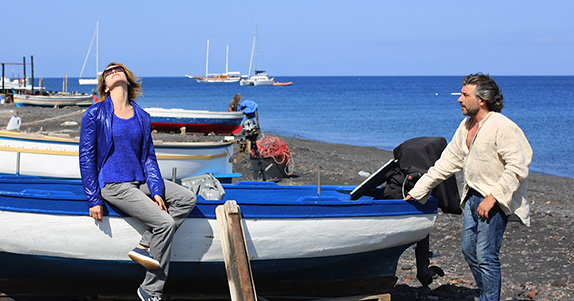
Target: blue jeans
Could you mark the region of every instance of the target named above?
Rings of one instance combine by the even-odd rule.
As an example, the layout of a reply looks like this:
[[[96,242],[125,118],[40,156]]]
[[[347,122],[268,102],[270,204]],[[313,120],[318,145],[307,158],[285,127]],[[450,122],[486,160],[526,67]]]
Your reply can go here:
[[[499,254],[504,232],[507,224],[508,218],[497,203],[490,211],[488,220],[481,220],[477,213],[477,209],[483,198],[480,194],[471,190],[464,209],[464,216],[462,234],[462,251],[469,266],[473,274],[480,293],[480,300],[499,300],[501,288],[501,274]]]

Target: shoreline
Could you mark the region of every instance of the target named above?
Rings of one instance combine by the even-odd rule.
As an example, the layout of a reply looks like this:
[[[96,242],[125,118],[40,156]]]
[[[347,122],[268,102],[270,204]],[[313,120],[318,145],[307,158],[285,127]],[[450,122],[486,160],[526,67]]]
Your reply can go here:
[[[574,193],[574,178],[562,177],[531,172],[528,179],[528,197],[531,204],[531,227],[526,227],[514,222],[508,224],[501,251],[502,276],[502,300],[551,300],[574,299],[574,273],[571,269],[574,258],[574,245],[571,241],[574,227],[574,208],[571,204]],[[431,264],[442,268],[446,275],[435,279],[428,290],[424,290],[416,278],[416,270],[413,250],[407,249],[400,258],[396,273],[399,282],[389,292],[395,300],[461,300],[475,292],[474,280],[460,249],[460,239],[462,216],[439,213],[430,239],[432,252],[439,255],[431,259]],[[375,148],[323,142],[263,133],[259,137],[276,136],[286,142],[293,156],[294,168],[292,176],[281,180],[280,185],[317,185],[318,179],[322,185],[359,185],[365,178],[357,174],[361,171],[373,172],[394,156],[391,151]],[[22,119],[21,131],[42,132],[78,133],[83,109],[73,108],[60,108],[16,107],[12,104],[2,104],[0,108],[0,128],[4,129],[12,114],[10,110],[16,110]],[[243,175],[242,180],[253,180],[249,157],[244,155],[232,168]],[[223,139],[223,136],[153,134],[162,137],[197,140],[208,139]],[[74,121],[76,125],[62,125],[67,121]],[[63,117],[49,120],[53,117]]]

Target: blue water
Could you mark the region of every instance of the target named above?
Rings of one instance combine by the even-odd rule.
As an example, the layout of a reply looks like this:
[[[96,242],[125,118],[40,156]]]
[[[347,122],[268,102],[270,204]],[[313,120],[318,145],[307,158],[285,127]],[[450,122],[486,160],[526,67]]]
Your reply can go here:
[[[386,77],[280,77],[277,81],[294,81],[292,86],[243,87],[238,84],[199,84],[185,77],[167,77],[144,78],[142,82],[144,97],[139,100],[140,105],[151,107],[198,109],[225,111],[229,101],[235,93],[241,93],[244,99],[253,100],[259,104],[260,123],[263,131],[282,135],[326,142],[375,147],[390,150],[407,139],[422,136],[443,136],[449,141],[463,117],[456,97],[451,92],[460,92],[462,76],[410,76]],[[569,131],[574,124],[574,76],[494,76],[505,96],[505,107],[502,112],[517,123],[524,131],[534,150],[534,157],[530,171],[560,176],[574,177],[573,151],[574,137]],[[79,86],[76,79],[69,79],[67,90],[89,92],[95,86]],[[53,78],[44,80],[44,86],[49,89],[60,90],[62,86],[62,79]]]

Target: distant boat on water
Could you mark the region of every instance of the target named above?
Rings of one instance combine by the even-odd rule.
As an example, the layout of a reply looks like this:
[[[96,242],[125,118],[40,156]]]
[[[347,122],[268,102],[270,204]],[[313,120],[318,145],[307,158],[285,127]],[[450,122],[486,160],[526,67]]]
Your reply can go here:
[[[238,82],[241,78],[241,73],[236,71],[230,72],[228,70],[228,62],[229,46],[227,46],[226,61],[226,72],[222,74],[209,74],[209,38],[207,41],[206,68],[205,76],[199,76],[185,75],[188,77],[194,79],[199,83],[229,83]]]
[[[273,86],[288,86],[292,85],[292,82],[273,82]]]
[[[100,72],[99,71],[99,20],[97,23],[96,29],[92,38],[89,49],[87,54],[78,80],[80,85],[97,85],[98,83],[98,76],[102,73]],[[96,78],[82,78],[83,72],[87,63],[94,40],[95,39],[96,41],[96,56],[95,54],[96,62]]]
[[[255,32],[252,48],[250,63],[248,77],[241,79],[240,84],[242,86],[268,86],[273,85],[274,78],[270,78],[267,72],[263,70],[255,70],[253,75],[251,75],[252,66],[256,66],[256,51],[257,31],[256,27]]]

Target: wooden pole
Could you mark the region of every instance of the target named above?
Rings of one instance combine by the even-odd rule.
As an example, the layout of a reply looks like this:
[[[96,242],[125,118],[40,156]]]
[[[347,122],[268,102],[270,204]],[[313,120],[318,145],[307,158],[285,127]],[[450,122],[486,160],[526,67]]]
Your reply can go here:
[[[226,201],[224,205],[221,205],[216,208],[216,214],[226,269],[231,297],[232,300],[237,301],[248,300],[255,301],[257,298],[251,268],[242,225],[239,207],[235,201]]]
[[[26,59],[27,58],[23,57],[23,69],[24,83],[23,81],[24,85],[23,85],[25,89],[26,87],[26,80],[27,82],[26,77]]]

